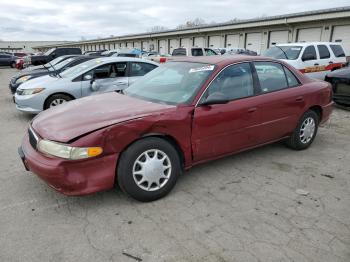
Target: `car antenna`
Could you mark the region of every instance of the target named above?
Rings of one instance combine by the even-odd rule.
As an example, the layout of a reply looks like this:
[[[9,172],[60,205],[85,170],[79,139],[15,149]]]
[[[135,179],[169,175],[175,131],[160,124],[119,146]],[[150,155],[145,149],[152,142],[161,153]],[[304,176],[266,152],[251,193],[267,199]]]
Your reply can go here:
[[[276,45],[274,46],[278,48],[283,52],[284,56],[285,54],[286,59],[289,59],[285,51],[280,47]]]
[[[58,70],[56,70],[56,69],[53,64],[52,65],[49,61],[48,63],[54,70],[54,71],[56,74],[57,75],[61,78],[63,77],[59,74]]]

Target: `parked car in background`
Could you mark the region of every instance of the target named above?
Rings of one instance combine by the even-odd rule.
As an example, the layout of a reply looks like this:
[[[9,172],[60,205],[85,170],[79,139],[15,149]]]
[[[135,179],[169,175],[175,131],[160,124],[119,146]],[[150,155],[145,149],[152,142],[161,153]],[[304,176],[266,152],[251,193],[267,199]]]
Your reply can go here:
[[[82,63],[95,58],[96,57],[88,56],[81,55],[79,56],[73,56],[69,58],[64,60],[57,64],[46,68],[46,67],[40,70],[36,70],[20,72],[20,73],[11,78],[10,85],[9,84],[10,88],[12,94],[14,94],[19,86],[24,83],[30,80],[46,75],[50,75],[59,76],[59,74],[68,69]]]
[[[85,55],[97,56],[101,56],[103,52],[105,52],[108,50],[104,49],[103,50],[89,51],[85,51],[84,54]]]
[[[33,65],[33,66],[45,64],[53,60],[54,59],[64,55],[78,55],[82,54],[81,50],[80,48],[60,47],[58,48],[53,48],[41,55],[37,55],[29,56],[25,57],[24,62],[24,67],[29,67],[27,66]]]
[[[19,58],[24,57],[30,55],[34,55],[30,53],[19,52],[15,52],[17,53],[13,53],[13,55]]]
[[[264,52],[263,56],[279,59],[289,63],[301,72],[313,78],[324,80],[327,73],[338,69],[344,66],[347,62],[344,50],[341,43],[325,42],[316,42],[312,43],[307,42],[299,43],[278,44],[273,46]]]
[[[193,47],[189,48],[181,47],[182,48],[178,48],[174,49],[171,55],[164,55],[145,57],[148,59],[155,62],[159,63],[163,63],[176,59],[176,57],[187,57],[208,56],[217,55],[219,54],[212,49],[210,48]]]
[[[39,70],[51,67],[52,66],[54,66],[59,63],[63,61],[72,57],[78,56],[76,55],[65,55],[54,59],[51,61],[43,65],[34,66],[30,66],[23,69],[22,72],[37,70]]]
[[[17,58],[15,62],[16,64],[15,63],[15,68],[20,70],[23,69],[24,62],[24,58]]]
[[[333,100],[338,104],[344,106],[350,107],[350,67],[345,67],[329,73],[328,73],[325,80],[330,83],[332,84],[333,90]]]
[[[82,63],[64,71],[58,75],[47,75],[34,79],[22,84],[17,90],[15,94],[15,101],[17,109],[21,111],[35,114],[49,108],[54,107],[71,100],[83,97],[107,92],[123,90],[140,78],[157,67],[156,63],[140,59],[116,57],[102,57]]]
[[[117,184],[125,192],[139,201],[151,201],[161,198],[171,191],[182,171],[200,163],[284,139],[290,147],[297,150],[307,149],[316,137],[318,125],[328,119],[332,110],[331,87],[329,83],[311,80],[284,62],[271,59],[251,56],[213,56],[211,57],[183,57],[181,61],[167,63],[148,74],[125,90],[122,95],[115,92],[86,98],[71,102],[40,114],[33,120],[19,150],[20,155],[26,168],[34,172],[56,190],[67,195],[83,195],[113,188]]]
[[[12,54],[0,53],[0,66],[9,66],[13,68],[15,68],[16,62],[17,57],[16,57]]]
[[[257,54],[257,52],[242,48],[222,48],[221,50],[221,54],[224,55],[235,55],[239,54],[244,55],[249,55],[256,56]]]

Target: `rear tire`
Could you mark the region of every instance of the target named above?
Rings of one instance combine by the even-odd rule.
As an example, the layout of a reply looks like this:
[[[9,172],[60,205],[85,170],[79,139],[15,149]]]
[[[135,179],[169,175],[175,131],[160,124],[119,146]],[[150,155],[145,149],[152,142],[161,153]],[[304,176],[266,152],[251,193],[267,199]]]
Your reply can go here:
[[[15,68],[16,67],[16,63],[14,62],[12,62],[10,66],[12,67],[10,68]]]
[[[67,95],[63,94],[57,94],[50,96],[46,101],[44,106],[44,110],[54,107],[55,107],[59,105],[67,102],[73,100],[73,98]]]
[[[316,136],[318,128],[319,121],[319,117],[317,113],[316,112],[312,110],[308,110],[301,118],[298,123],[298,124],[291,137],[287,139],[286,143],[288,147],[289,147],[296,150],[303,150],[309,147],[312,143]]]
[[[149,137],[135,142],[124,151],[120,158],[117,169],[117,180],[118,184],[122,190],[136,200],[144,202],[154,201],[163,197],[169,193],[175,185],[178,178],[182,170],[179,154],[173,146],[165,140],[157,137]]]

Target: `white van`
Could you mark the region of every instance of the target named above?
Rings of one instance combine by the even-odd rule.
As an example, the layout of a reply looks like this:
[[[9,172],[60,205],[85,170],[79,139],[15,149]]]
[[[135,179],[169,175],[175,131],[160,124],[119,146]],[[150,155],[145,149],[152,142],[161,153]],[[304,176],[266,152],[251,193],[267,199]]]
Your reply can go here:
[[[304,42],[298,43],[277,44],[266,50],[263,54],[263,56],[271,57],[285,61],[303,73],[304,73],[311,77],[324,80],[327,73],[343,67],[346,63],[346,56],[341,43],[323,42]]]

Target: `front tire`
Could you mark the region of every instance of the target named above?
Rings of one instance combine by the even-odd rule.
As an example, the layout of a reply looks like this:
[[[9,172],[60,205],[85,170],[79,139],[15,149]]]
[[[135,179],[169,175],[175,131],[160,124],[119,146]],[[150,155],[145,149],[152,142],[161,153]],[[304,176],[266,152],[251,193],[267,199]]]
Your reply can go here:
[[[57,94],[49,97],[46,101],[44,107],[45,110],[65,103],[72,100],[72,97],[71,97],[67,95],[61,94]]]
[[[123,191],[138,201],[147,202],[156,200],[161,198],[168,194],[175,185],[178,178],[181,172],[181,164],[179,155],[175,148],[170,143],[163,139],[156,137],[151,137],[137,141],[124,151],[120,158],[117,170],[117,180],[120,187]]]
[[[286,142],[289,147],[296,150],[303,150],[309,147],[312,143],[316,136],[318,128],[319,121],[319,117],[317,113],[316,112],[312,110],[308,110],[301,118],[299,121],[297,126],[292,135]]]
[[[15,68],[16,67],[16,63],[14,62],[12,62],[10,66],[12,67],[10,68]]]

